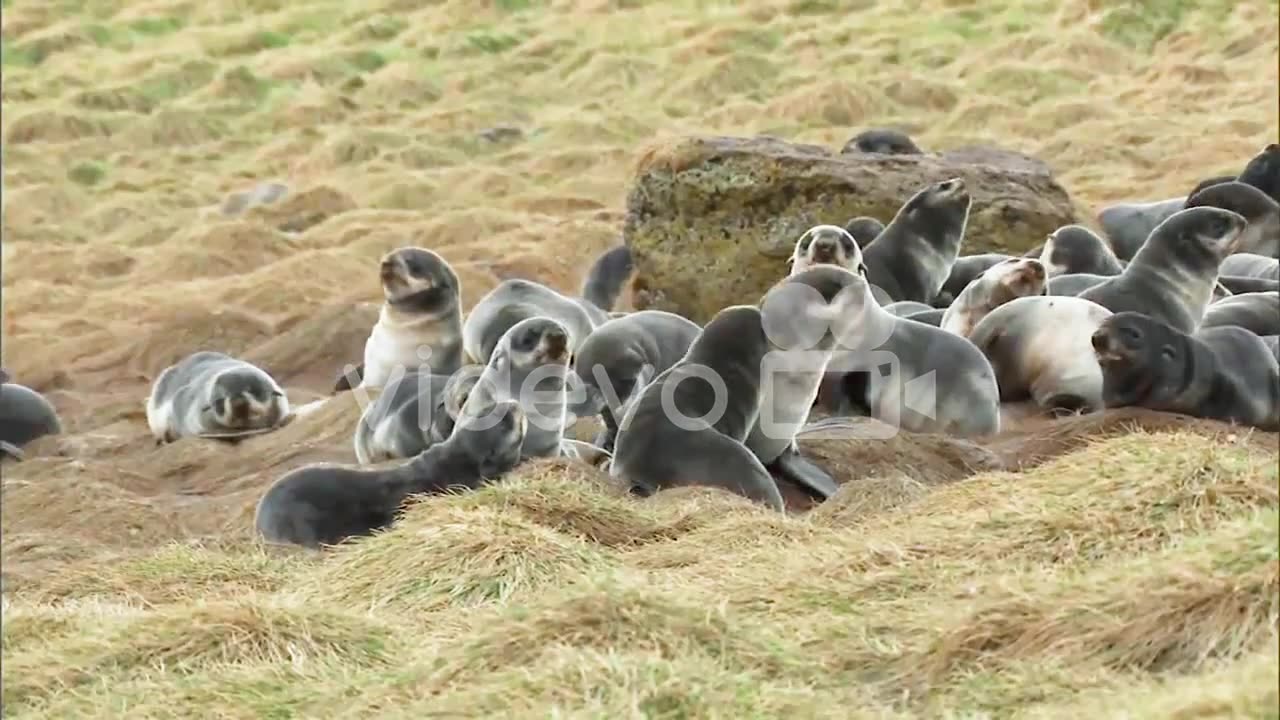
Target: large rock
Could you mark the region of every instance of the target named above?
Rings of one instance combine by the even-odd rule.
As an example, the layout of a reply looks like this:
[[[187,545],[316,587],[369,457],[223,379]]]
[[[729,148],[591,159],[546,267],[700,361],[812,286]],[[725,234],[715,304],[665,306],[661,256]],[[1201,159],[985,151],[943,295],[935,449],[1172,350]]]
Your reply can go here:
[[[810,226],[823,223],[842,225],[855,216],[869,215],[887,224],[907,199],[927,184],[953,177],[964,177],[974,199],[961,254],[991,251],[1019,254],[1042,242],[1049,233],[1065,224],[1082,223],[1080,211],[1043,163],[1006,151],[973,148],[957,154],[888,155],[832,152],[820,146],[788,143],[774,138],[693,137],[652,149],[641,158],[627,203],[624,240],[632,249],[636,263],[631,302],[636,309],[660,309],[678,313],[702,323],[728,304],[756,303],[763,293],[789,270],[786,261],[796,240]]]

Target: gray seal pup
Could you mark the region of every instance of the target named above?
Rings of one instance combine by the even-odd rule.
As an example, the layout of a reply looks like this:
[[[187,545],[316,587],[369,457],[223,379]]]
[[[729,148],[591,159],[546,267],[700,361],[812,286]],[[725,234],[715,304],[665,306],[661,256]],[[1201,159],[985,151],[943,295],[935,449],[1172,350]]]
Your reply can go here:
[[[788,260],[790,267],[789,276],[795,276],[805,272],[815,266],[823,264],[832,265],[857,273],[863,272],[862,252],[854,239],[844,228],[833,225],[816,225],[805,231],[796,241],[792,254]]]
[[[950,274],[963,239],[972,201],[964,180],[957,177],[928,185],[909,198],[882,233],[861,251],[867,278],[875,289],[873,293],[881,303],[909,300],[928,304],[936,297]]]
[[[1236,179],[1257,188],[1269,196],[1274,201],[1280,204],[1280,144],[1270,143],[1261,151],[1249,161]]]
[[[863,414],[909,432],[948,434],[963,437],[992,436],[1000,431],[999,391],[990,362],[969,340],[923,322],[896,317],[876,303],[867,282],[859,282],[855,290],[863,294],[855,310],[847,312],[840,323],[857,330],[843,332],[842,347],[835,352],[828,366],[818,398],[820,407],[836,414]]]
[[[611,310],[633,269],[633,258],[626,245],[612,248],[602,253],[591,266],[583,282],[582,297],[569,296],[541,283],[519,278],[505,279],[479,300],[469,313],[463,327],[463,348],[472,362],[483,365],[487,363],[500,338],[513,326],[526,319],[540,316],[554,319],[568,331],[570,353],[576,353],[583,340],[597,327],[616,316]]]
[[[158,445],[189,437],[233,439],[274,430],[292,419],[287,395],[271,375],[255,365],[219,352],[198,351],[167,367],[155,379],[145,405],[148,426]]]
[[[859,216],[850,220],[844,225],[844,229],[854,240],[857,245],[861,248],[874,241],[884,229],[884,224],[875,218],[867,216]]]
[[[1040,259],[1050,277],[1074,273],[1084,273],[1110,276],[1119,275],[1123,268],[1122,264],[1108,244],[1086,227],[1073,224],[1060,227],[1048,236],[1042,248]]]
[[[1016,298],[1045,294],[1046,270],[1041,260],[1026,258],[1010,258],[989,268],[968,285],[956,300],[944,312],[940,325],[941,329],[966,338],[977,323],[994,309]]]
[[[785,506],[776,482],[760,460],[743,444],[759,416],[761,397],[761,365],[771,348],[759,307],[742,305],[724,308],[712,317],[681,360],[654,379],[629,406],[620,423],[609,474],[626,485],[633,494],[645,497],[664,489],[685,486],[712,486],[733,492],[782,512]]]
[[[1013,256],[1001,253],[984,253],[973,255],[960,255],[953,264],[950,272],[940,291],[930,302],[931,306],[937,308],[947,308],[973,280],[989,268]],[[1039,258],[1039,253],[1027,256]]]
[[[571,423],[567,405],[572,374],[570,370],[570,333],[564,325],[549,317],[535,316],[520,321],[509,328],[500,338],[487,363],[472,382],[456,375],[453,384],[466,394],[460,410],[465,413],[470,405],[477,402],[486,404],[509,399],[519,402],[530,424],[522,445],[522,458],[564,456],[563,442],[565,429]],[[467,366],[462,372],[470,375],[478,366]],[[449,411],[457,415],[459,407],[450,403]]]
[[[0,383],[0,458],[8,458],[19,461],[25,458],[23,447],[40,437],[59,434],[63,431],[61,419],[52,404],[41,394],[25,386],[11,382],[7,372],[0,371],[4,373]]]
[[[594,444],[607,451],[613,448],[618,430],[618,421],[631,401],[649,382],[680,360],[703,329],[694,322],[674,313],[655,310],[643,310],[610,320],[600,326],[586,338],[575,355],[572,370],[579,381],[570,385],[569,410],[578,417],[601,416],[606,428]]]
[[[839,486],[826,472],[801,455],[795,443],[796,434],[806,423],[833,354],[840,348],[860,338],[855,321],[866,285],[865,278],[847,269],[832,265],[819,265],[775,283],[760,300],[759,307],[770,349],[764,356],[760,368],[759,414],[743,443],[764,466],[821,501],[835,493]]]
[[[1280,365],[1260,336],[1238,327],[1215,327],[1187,333],[1159,319],[1136,312],[1125,311],[1108,318],[1093,335],[1092,344],[1104,377],[1104,402],[1108,408],[1132,406],[1251,426],[1268,431],[1280,430]]]
[[[995,372],[1002,402],[1017,402],[1029,399],[1037,406],[1053,414],[1097,411],[1103,408],[1101,371],[1094,357],[1091,339],[1094,332],[1112,312],[1097,304],[1077,297],[1029,296],[1016,299],[997,308],[977,323],[969,335],[970,340],[990,362]]]
[[[1212,297],[1221,262],[1236,249],[1247,224],[1243,217],[1230,211],[1212,207],[1195,207],[1178,211],[1155,228],[1147,241],[1121,273],[1081,292],[1077,296],[1097,303],[1116,313],[1128,310],[1145,313],[1163,320],[1186,332],[1192,332],[1199,324]]]
[[[1280,281],[1280,259],[1254,253],[1238,252],[1232,254],[1225,258],[1219,268],[1220,276],[1250,277]]]
[[[500,478],[519,464],[527,420],[515,401],[500,401],[471,416],[462,416],[450,437],[408,460],[387,468],[359,468],[326,464],[307,465],[281,476],[263,495],[255,510],[255,529],[267,543],[297,545],[313,549],[335,545],[349,539],[371,535],[394,524],[406,500],[415,495],[442,494],[456,490],[475,489]]]
[[[1103,208],[1097,215],[1098,222],[1107,237],[1116,256],[1123,260],[1131,260],[1146,241],[1155,227],[1175,213],[1184,208],[1187,197],[1181,196],[1158,201],[1139,203],[1118,203]]]
[[[870,153],[896,155],[918,155],[923,153],[905,132],[889,128],[871,128],[861,132],[849,140],[841,149],[841,154],[860,153]]]
[[[397,372],[422,371],[445,375],[455,373],[463,365],[461,288],[459,278],[449,263],[437,253],[420,247],[408,246],[388,252],[380,259],[379,274],[384,300],[377,319],[365,344],[362,363],[341,373],[333,388],[334,394],[357,387],[382,388]]]
[[[1215,288],[1214,303],[1224,298],[1247,293],[1280,291],[1280,280],[1243,276],[1225,275],[1219,274],[1218,283]]]
[[[1046,285],[1046,294],[1060,296],[1075,296],[1116,276],[1085,273],[1073,273],[1050,278]],[[1255,287],[1254,279],[1248,278],[1219,277],[1213,286],[1212,301],[1232,296],[1236,291],[1231,288],[1238,288],[1242,292],[1272,289],[1266,286]]]
[[[1280,257],[1280,204],[1254,186],[1238,181],[1234,181],[1211,186],[1188,198],[1186,208],[1215,207],[1231,211],[1245,218],[1248,224],[1238,244],[1238,252],[1254,253],[1268,257]]]
[[[1275,335],[1280,334],[1280,290],[1269,292],[1254,292],[1235,295],[1209,305],[1199,326],[1201,329],[1213,327],[1230,326],[1240,327],[1261,336]]]
[[[449,387],[454,376],[415,371],[394,375],[384,387],[376,400],[368,405],[357,422],[353,438],[353,445],[357,462],[363,465],[414,457],[433,445],[448,438],[454,428],[454,418],[448,411]]]

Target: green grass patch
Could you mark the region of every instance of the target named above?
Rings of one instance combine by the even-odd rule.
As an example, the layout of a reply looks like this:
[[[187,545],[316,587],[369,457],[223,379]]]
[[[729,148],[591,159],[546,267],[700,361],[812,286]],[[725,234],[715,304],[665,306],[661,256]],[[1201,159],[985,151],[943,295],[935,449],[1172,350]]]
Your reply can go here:
[[[99,184],[106,176],[106,169],[102,164],[90,161],[74,164],[68,171],[67,174],[68,179],[80,185],[89,186],[93,186]]]

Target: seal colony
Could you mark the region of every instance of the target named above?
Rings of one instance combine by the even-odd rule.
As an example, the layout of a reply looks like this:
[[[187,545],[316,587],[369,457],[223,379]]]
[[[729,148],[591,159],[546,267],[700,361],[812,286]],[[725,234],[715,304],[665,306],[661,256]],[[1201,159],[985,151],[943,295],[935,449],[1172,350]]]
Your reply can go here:
[[[963,253],[973,198],[963,176],[921,183],[886,225],[869,216],[813,225],[799,234],[766,293],[720,309],[704,326],[673,312],[614,310],[637,260],[623,243],[594,258],[576,296],[529,278],[506,278],[465,309],[459,275],[444,255],[426,247],[401,246],[378,258],[377,280],[383,302],[358,363],[341,369],[326,403],[350,398],[366,404],[350,434],[353,463],[300,466],[284,474],[259,499],[254,524],[264,541],[321,548],[389,527],[410,499],[477,488],[536,458],[558,457],[592,465],[638,499],[675,487],[716,486],[782,513],[788,486],[823,503],[842,482],[804,452],[819,430],[856,428],[849,418],[870,418],[895,431],[985,438],[1002,432],[1002,404],[1027,401],[1046,417],[1137,406],[1267,429],[1280,428],[1280,273],[1277,268],[1280,149],[1271,144],[1237,176],[1202,180],[1187,197],[1113,205],[1098,215],[1099,232],[1080,224],[1062,226],[1025,254]],[[157,445],[246,438],[276,431],[301,416],[270,369],[213,349],[195,349],[158,373],[143,404],[149,430]],[[51,402],[0,370],[0,461],[23,461],[30,442],[63,431]],[[844,151],[912,156],[922,151],[899,131],[880,129],[860,134]],[[591,442],[569,436],[579,422],[600,423]]]

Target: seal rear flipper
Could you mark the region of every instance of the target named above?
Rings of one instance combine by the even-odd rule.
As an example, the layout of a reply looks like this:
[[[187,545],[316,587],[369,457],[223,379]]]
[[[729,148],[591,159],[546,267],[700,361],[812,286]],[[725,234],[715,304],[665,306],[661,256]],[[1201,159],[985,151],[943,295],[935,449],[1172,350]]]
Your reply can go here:
[[[341,373],[331,391],[332,394],[352,390],[363,380],[364,368],[364,364],[362,361],[350,371]]]
[[[25,454],[22,449],[11,443],[4,441],[0,441],[0,456],[6,456],[18,461],[25,460]]]
[[[769,468],[783,478],[795,484],[807,494],[821,502],[826,500],[836,493],[839,487],[838,483],[822,468],[793,449],[789,449],[779,456]]]
[[[581,291],[582,297],[604,311],[611,311],[623,289],[634,267],[632,253],[627,245],[618,245],[599,255],[588,272]]]

